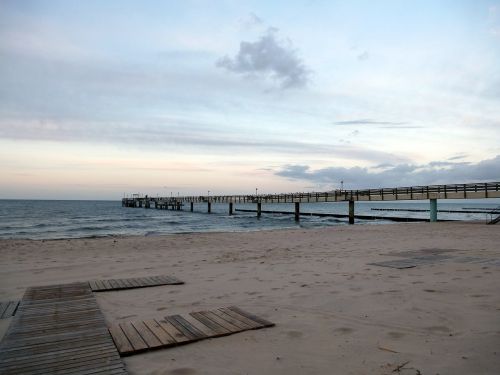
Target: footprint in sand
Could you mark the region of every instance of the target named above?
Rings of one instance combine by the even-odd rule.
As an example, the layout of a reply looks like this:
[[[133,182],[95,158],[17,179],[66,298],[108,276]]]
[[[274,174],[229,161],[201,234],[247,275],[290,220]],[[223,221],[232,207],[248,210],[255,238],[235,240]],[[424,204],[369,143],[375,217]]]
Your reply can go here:
[[[405,334],[400,332],[388,332],[387,335],[391,338],[395,339],[399,339],[405,336]]]
[[[332,330],[336,333],[345,334],[349,334],[355,331],[354,330],[354,329],[347,327],[342,327]]]
[[[292,331],[287,331],[284,333],[288,336],[287,337],[294,339],[301,338],[303,337],[303,333],[299,331],[291,330]]]
[[[162,311],[168,309],[165,307],[160,307],[155,310],[157,311]]]

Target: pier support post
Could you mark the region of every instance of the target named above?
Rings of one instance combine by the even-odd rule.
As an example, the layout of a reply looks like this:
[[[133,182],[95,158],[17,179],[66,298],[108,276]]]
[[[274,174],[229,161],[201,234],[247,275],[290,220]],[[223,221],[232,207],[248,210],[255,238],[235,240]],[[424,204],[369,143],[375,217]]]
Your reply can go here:
[[[260,218],[261,216],[261,202],[258,202],[257,205],[257,217]]]
[[[151,201],[147,200],[145,202],[145,208],[149,209],[150,207],[150,202]]]
[[[349,224],[354,224],[354,220],[355,206],[354,200],[349,200]]]
[[[294,218],[296,222],[297,220],[297,223],[300,219],[300,204],[299,202],[295,202],[295,207]]]
[[[229,215],[233,215],[233,202],[229,202]]]
[[[211,213],[211,202],[208,202],[208,213]]]
[[[190,202],[190,211],[193,212],[194,208],[194,203],[192,202]]]
[[[430,222],[436,222],[437,220],[437,199],[430,199]]]

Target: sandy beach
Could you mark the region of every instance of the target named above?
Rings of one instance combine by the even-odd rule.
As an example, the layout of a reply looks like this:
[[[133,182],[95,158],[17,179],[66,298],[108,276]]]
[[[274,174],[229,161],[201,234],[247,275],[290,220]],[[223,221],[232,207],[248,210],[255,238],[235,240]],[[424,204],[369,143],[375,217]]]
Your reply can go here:
[[[163,236],[34,241],[28,240],[0,240],[0,300],[21,299],[26,287],[105,278],[121,278],[163,274],[172,275],[184,281],[185,285],[153,287],[141,289],[98,293],[97,300],[108,322],[136,320],[236,305],[276,323],[274,327],[126,357],[125,361],[129,374],[395,374],[399,366],[401,374],[497,374],[500,364],[500,228],[479,223],[421,223],[417,224],[360,225],[301,230],[287,230],[234,233],[187,234]],[[437,256],[436,260],[408,269],[381,267],[368,263],[424,256]],[[4,334],[11,319],[2,319],[0,323],[0,335]]]

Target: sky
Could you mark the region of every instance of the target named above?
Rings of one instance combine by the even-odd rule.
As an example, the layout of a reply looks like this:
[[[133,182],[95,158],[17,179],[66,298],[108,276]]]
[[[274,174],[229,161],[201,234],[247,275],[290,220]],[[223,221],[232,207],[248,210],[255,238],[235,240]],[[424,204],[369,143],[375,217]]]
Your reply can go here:
[[[135,193],[158,195],[252,194],[258,188],[259,193],[322,191],[339,188],[342,180],[345,189],[500,181],[500,0],[288,1],[60,1],[0,0],[0,198],[69,199],[116,199]]]

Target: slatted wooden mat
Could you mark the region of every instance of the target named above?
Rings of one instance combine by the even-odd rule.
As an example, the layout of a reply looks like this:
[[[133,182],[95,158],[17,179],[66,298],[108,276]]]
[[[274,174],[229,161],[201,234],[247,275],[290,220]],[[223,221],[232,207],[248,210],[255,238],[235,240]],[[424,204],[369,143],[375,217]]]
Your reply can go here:
[[[274,326],[273,323],[233,306],[207,311],[194,312],[184,316],[178,315],[167,316],[162,319],[153,319],[115,324],[108,328],[121,356],[136,354],[148,350],[169,347],[205,339],[227,335],[243,331]]]
[[[138,288],[147,287],[166,285],[177,285],[184,284],[184,282],[176,278],[171,276],[160,275],[158,276],[154,276],[137,278],[117,279],[98,280],[94,280],[89,282],[92,291],[96,292],[117,290]]]
[[[16,312],[20,301],[18,300],[16,301],[0,301],[0,319],[4,319],[12,317]]]
[[[60,285],[29,288],[21,301],[17,312],[4,338],[0,344],[0,373],[4,375],[9,374],[71,374],[75,375],[102,374],[116,375],[127,373],[106,326],[104,319],[87,281],[86,282]]]

